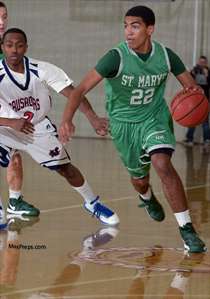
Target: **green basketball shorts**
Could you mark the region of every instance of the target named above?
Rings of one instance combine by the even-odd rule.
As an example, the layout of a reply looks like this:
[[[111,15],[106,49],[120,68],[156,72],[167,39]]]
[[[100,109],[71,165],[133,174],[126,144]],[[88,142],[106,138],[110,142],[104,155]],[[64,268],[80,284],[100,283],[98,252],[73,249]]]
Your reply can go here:
[[[139,123],[133,123],[125,122],[114,120],[110,120],[110,132],[115,146],[118,151],[121,158],[130,175],[133,177],[140,178],[145,177],[149,173],[151,161],[150,157],[150,153],[155,150],[162,149],[168,149],[175,150],[175,139],[173,131],[173,123],[168,109],[163,107],[159,113],[154,116],[149,118],[143,122]]]

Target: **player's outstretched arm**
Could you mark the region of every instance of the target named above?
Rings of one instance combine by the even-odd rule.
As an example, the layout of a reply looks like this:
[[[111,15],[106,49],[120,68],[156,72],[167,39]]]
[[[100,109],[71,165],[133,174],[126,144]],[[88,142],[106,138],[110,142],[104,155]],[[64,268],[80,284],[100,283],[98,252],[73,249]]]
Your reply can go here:
[[[68,96],[69,100],[64,110],[64,111],[61,123],[59,130],[59,138],[62,143],[64,143],[68,142],[72,135],[73,135],[75,128],[72,121],[75,113],[84,99],[85,94],[96,86],[103,78],[94,69],[89,72],[77,87],[71,91],[70,96]],[[66,96],[66,92],[64,88],[64,90],[60,92],[65,96]]]
[[[96,113],[88,100],[85,96],[82,96],[82,101],[79,107],[79,110],[84,113],[84,114],[97,134],[101,136],[104,136],[108,134],[108,119],[104,117],[99,117]]]
[[[82,101],[79,107],[79,109],[86,117],[97,134],[101,136],[104,136],[108,134],[108,119],[104,117],[99,117],[96,113],[88,100],[85,96],[82,96]],[[69,85],[71,86],[66,87],[61,93],[67,98],[70,100],[71,94],[73,89],[75,89],[73,85]]]

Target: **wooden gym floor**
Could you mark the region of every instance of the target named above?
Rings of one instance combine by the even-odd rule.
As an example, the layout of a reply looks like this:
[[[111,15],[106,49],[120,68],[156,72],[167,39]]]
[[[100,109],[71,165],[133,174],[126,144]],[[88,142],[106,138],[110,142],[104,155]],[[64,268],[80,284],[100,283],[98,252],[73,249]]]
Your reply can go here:
[[[24,195],[26,200],[33,203],[41,209],[41,214],[39,218],[30,220],[10,219],[8,230],[0,232],[0,299],[30,299],[59,298],[104,299],[118,298],[122,299],[165,298],[181,299],[188,298],[210,298],[210,253],[202,254],[186,255],[183,251],[183,246],[174,217],[161,190],[160,182],[152,169],[151,181],[154,190],[164,207],[167,215],[164,222],[158,223],[151,220],[143,209],[137,208],[138,202],[136,194],[129,182],[129,178],[118,157],[110,140],[84,139],[73,139],[70,146],[72,162],[81,169],[97,194],[113,209],[118,212],[121,222],[119,228],[111,228],[103,226],[83,210],[80,196],[70,188],[64,180],[56,174],[42,168],[33,161],[28,156],[24,155]],[[181,145],[177,145],[176,153],[173,158],[174,163],[183,181],[189,200],[194,224],[210,249],[210,154],[203,151],[202,146],[196,145],[192,150]],[[1,169],[0,182],[1,194],[6,205],[7,195],[7,186],[5,180],[5,170]]]

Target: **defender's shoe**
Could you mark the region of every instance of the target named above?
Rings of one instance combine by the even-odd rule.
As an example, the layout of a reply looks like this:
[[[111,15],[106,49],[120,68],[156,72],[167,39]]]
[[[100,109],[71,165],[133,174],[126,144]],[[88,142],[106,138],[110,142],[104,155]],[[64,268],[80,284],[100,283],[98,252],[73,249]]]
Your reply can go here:
[[[9,198],[9,204],[8,202],[7,212],[13,214],[17,215],[34,216],[39,216],[40,212],[37,208],[23,200],[23,198],[21,195],[18,199],[14,198]]]
[[[7,215],[8,223],[8,231],[18,231],[16,232],[20,233],[20,231],[26,227],[28,227],[34,225],[34,224],[39,222],[39,218],[37,217],[27,217],[20,215]]]
[[[147,212],[151,218],[155,220],[160,222],[164,220],[165,216],[164,210],[163,209],[161,205],[157,200],[155,196],[152,191],[152,195],[150,200],[144,200],[139,194],[139,197],[142,202],[139,206],[140,207],[144,207]]]
[[[97,232],[87,236],[83,239],[83,248],[86,249],[93,249],[103,245],[107,243],[117,236],[117,235],[119,231],[116,227],[106,227],[98,230]]]
[[[191,253],[201,253],[206,251],[207,249],[205,243],[200,239],[195,230],[192,224],[193,223],[188,223],[183,226],[184,227],[179,227],[180,233],[182,238],[184,242],[184,246],[187,251]]]
[[[4,209],[1,205],[0,207],[0,230],[2,230],[6,228],[7,227],[7,223]]]
[[[104,224],[114,226],[119,224],[119,219],[116,213],[115,213],[107,207],[99,202],[99,196],[97,196],[96,199],[89,203],[87,202],[84,203],[84,208],[90,213],[97,218]]]

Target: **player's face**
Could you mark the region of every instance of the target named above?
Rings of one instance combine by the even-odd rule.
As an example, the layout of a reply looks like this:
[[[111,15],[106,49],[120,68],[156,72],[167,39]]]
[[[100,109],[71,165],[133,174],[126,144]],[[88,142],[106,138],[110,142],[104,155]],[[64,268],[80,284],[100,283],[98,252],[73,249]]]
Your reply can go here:
[[[150,25],[148,26],[143,22],[142,18],[138,17],[130,16],[126,16],[128,17],[125,17],[124,25],[124,29],[125,37],[129,47],[135,51],[141,53],[145,53],[149,51],[151,46],[151,41],[150,41],[152,33],[154,32],[154,26]]]
[[[198,66],[199,65],[202,67],[207,67],[208,66],[208,62],[207,59],[203,58],[200,58],[198,62]]]
[[[4,41],[2,45],[2,50],[6,58],[6,60],[9,66],[17,66],[23,63],[23,57],[27,50],[27,44],[22,34],[18,33],[9,33],[7,34],[6,35]]]
[[[8,21],[7,9],[4,7],[0,7],[0,37],[2,37],[2,36],[5,31],[7,27]]]

